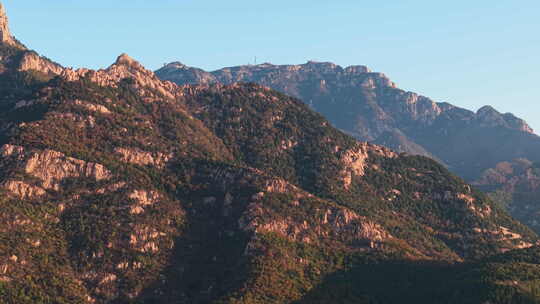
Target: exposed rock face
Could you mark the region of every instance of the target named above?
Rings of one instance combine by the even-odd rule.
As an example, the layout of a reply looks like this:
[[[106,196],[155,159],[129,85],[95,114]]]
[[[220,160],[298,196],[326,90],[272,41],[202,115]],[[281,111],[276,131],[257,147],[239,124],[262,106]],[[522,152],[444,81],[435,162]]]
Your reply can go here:
[[[268,192],[277,193],[287,193],[296,192],[300,190],[295,186],[289,183],[283,179],[272,179],[268,181],[266,181],[264,189]]]
[[[0,44],[2,44],[4,48],[0,57],[0,73],[7,72],[20,72],[35,71],[50,77],[58,75],[63,71],[63,67],[53,62],[46,58],[40,56],[35,52],[28,49],[16,39],[12,35],[9,28],[8,18],[6,14],[4,6],[0,3]]]
[[[4,159],[8,158],[14,160],[17,168],[22,170],[26,173],[40,180],[39,185],[42,189],[48,189],[58,191],[61,183],[63,179],[73,177],[82,177],[94,179],[98,181],[110,178],[112,174],[102,165],[68,157],[59,152],[51,150],[27,150],[23,147],[10,145],[5,145],[1,148],[0,153]],[[11,181],[5,186],[16,194],[23,196],[44,194],[43,191],[20,182],[15,181]]]
[[[166,234],[146,226],[140,226],[136,225],[130,237],[129,243],[131,247],[138,251],[145,253],[154,253],[159,251],[160,249],[158,245],[158,239],[166,235]]]
[[[247,207],[238,222],[239,227],[244,230],[259,233],[277,233],[293,241],[298,241],[308,243],[313,243],[339,240],[348,242],[354,246],[365,246],[374,248],[393,237],[383,228],[365,217],[345,208],[326,206],[322,203],[315,216],[310,218],[304,218],[292,216],[280,218],[269,215],[273,213],[265,205],[264,199],[267,194],[280,193],[295,194],[295,199],[289,201],[290,208],[294,208],[302,204],[301,200],[314,197],[307,193],[283,180],[275,179],[264,182],[266,192],[259,192],[251,197],[252,202]],[[224,205],[230,205],[233,197],[228,193],[225,197]]]
[[[21,159],[24,154],[25,150],[24,147],[6,144],[0,149],[0,153],[2,156],[3,157],[9,157],[14,156],[20,159]]]
[[[331,208],[320,211],[320,215],[315,218],[301,220],[292,218],[274,219],[269,221],[268,212],[264,209],[264,205],[255,202],[250,204],[245,214],[239,221],[239,226],[246,231],[253,231],[259,233],[266,233],[270,232],[277,233],[288,238],[293,241],[298,241],[308,243],[318,242],[324,240],[341,240],[356,243],[362,246],[368,246],[373,248],[391,238],[390,234],[384,230],[381,226],[370,221],[366,218],[346,209]]]
[[[341,174],[345,189],[349,189],[352,182],[353,177],[360,177],[364,176],[365,170],[368,164],[369,153],[370,154],[376,155],[388,158],[393,158],[398,157],[396,153],[384,147],[370,144],[365,142],[362,143],[358,143],[355,148],[342,152],[341,161],[344,167]]]
[[[96,191],[97,193],[102,194],[118,191],[120,189],[124,189],[127,184],[126,182],[122,181],[116,183],[108,185],[105,187],[101,188]]]
[[[88,110],[93,112],[97,112],[103,114],[111,114],[111,111],[106,107],[102,105],[95,104],[88,102],[87,102],[80,100],[75,100],[74,103]]]
[[[22,181],[8,180],[4,185],[5,189],[17,196],[24,199],[29,198],[33,198],[39,196],[45,195],[46,191],[42,188],[34,185],[31,185]]]
[[[153,166],[159,168],[163,168],[166,164],[172,157],[172,154],[166,154],[159,152],[154,153],[143,151],[139,149],[118,148],[114,151],[121,155],[122,161],[129,163],[140,165],[148,165]]]
[[[491,235],[497,237],[499,241],[508,245],[507,249],[502,247],[501,252],[505,252],[516,249],[520,249],[529,248],[534,246],[534,244],[523,240],[523,236],[520,234],[512,231],[506,227],[501,226],[494,230],[489,230],[477,228],[473,229],[475,233],[479,233],[487,235]]]
[[[7,44],[11,45],[15,45],[16,44],[10,32],[9,28],[9,24],[7,15],[3,5],[0,2],[0,36],[1,42]]]
[[[154,191],[139,190],[135,190],[128,195],[129,198],[135,200],[137,203],[131,206],[130,209],[130,214],[140,214],[144,212],[146,207],[151,206],[158,202],[161,198],[161,196],[158,192]]]
[[[43,58],[37,54],[33,52],[26,52],[23,56],[19,64],[19,71],[32,71],[32,70],[41,72],[46,74],[53,75],[60,75],[65,69],[59,65],[52,62],[48,60]]]
[[[139,90],[140,94],[144,96],[155,97],[155,94],[146,90],[154,90],[165,97],[171,99],[182,95],[182,90],[171,82],[166,81],[162,81],[151,72],[147,70],[139,63],[126,54],[122,54],[117,59],[115,63],[106,69],[97,71],[85,69],[71,70],[73,69],[65,69],[60,76],[70,81],[78,80],[82,78],[86,78],[102,86],[108,86],[117,87],[119,82],[127,79],[133,82],[133,86]]]
[[[342,161],[344,168],[342,172],[343,178],[344,187],[348,190],[352,182],[352,177],[362,177],[364,174],[364,170],[367,164],[366,160],[368,159],[367,145],[359,144],[357,148],[345,152],[342,157]]]

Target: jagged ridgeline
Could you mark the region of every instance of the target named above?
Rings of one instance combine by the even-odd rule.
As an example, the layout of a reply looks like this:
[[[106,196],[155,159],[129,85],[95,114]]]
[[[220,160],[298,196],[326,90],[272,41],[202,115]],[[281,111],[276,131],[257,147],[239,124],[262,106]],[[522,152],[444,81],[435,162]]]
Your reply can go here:
[[[519,164],[540,162],[540,137],[536,135],[526,122],[510,113],[500,113],[490,106],[484,106],[475,112],[443,102],[437,102],[415,93],[402,90],[384,74],[374,72],[364,66],[341,67],[332,63],[311,61],[301,65],[278,65],[266,64],[231,67],[209,72],[176,62],[168,64],[156,71],[159,78],[181,84],[201,84],[245,82],[254,82],[301,99],[313,109],[324,115],[333,125],[362,141],[368,141],[388,147],[396,151],[431,157],[447,166],[452,172],[487,191],[519,220],[528,225],[538,233],[540,229],[539,212],[540,186],[535,175],[522,175],[523,170]]]
[[[359,142],[336,129],[300,101],[256,84],[181,86],[162,81],[127,55],[120,56],[114,65],[101,71],[64,69],[17,43],[3,42],[1,50],[0,175],[0,303],[426,303],[534,303],[538,292],[538,237],[481,194],[429,158],[399,154],[379,146]]]
[[[368,141],[390,147],[397,151],[427,156],[441,161],[457,174],[469,180],[479,179],[485,169],[494,168],[498,162],[512,160],[516,158],[527,158],[532,161],[539,161],[540,140],[526,122],[510,113],[503,114],[488,105],[475,112],[444,102],[438,102],[415,93],[402,90],[384,74],[375,72],[364,66],[354,66],[344,67],[328,62],[315,62],[311,61],[305,64],[295,65],[273,65],[268,63],[225,68],[210,72],[186,66],[177,62],[168,64],[156,71],[159,78],[181,84],[208,84],[217,83],[230,84],[236,82],[255,82],[301,99],[312,108],[325,116],[335,126],[363,141]]]

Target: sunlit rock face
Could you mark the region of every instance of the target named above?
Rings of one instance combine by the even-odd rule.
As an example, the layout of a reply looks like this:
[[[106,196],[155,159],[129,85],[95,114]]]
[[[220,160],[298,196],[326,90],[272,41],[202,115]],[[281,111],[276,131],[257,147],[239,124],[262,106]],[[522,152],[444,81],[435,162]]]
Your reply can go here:
[[[5,10],[2,4],[0,2],[0,38],[2,42],[2,43],[11,44],[15,44],[15,43],[9,29],[9,24],[7,15]]]

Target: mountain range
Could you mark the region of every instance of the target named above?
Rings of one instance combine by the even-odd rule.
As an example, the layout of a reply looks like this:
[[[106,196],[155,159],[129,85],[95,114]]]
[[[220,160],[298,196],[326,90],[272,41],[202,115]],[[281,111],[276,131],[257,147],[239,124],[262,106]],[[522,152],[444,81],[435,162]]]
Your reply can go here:
[[[256,83],[180,85],[165,81],[124,53],[106,70],[68,69],[25,47],[9,34],[6,16],[0,4],[0,210],[0,303],[204,303],[227,304],[250,303],[538,303],[540,292],[540,239],[536,233],[510,216],[506,210],[431,158],[395,152],[382,146],[358,140],[335,127],[328,120],[300,100]]]
[[[437,102],[415,93],[402,90],[384,74],[373,72],[365,66],[352,66],[344,68],[332,63],[314,62],[298,65],[278,65],[266,64],[231,67],[210,72],[173,62],[156,71],[156,75],[162,79],[171,81],[180,85],[189,84],[211,85],[217,83],[253,82],[301,99],[314,110],[322,114],[337,128],[362,141],[367,141],[388,147],[396,151],[431,157],[446,166],[454,173],[483,190],[490,191],[493,198],[510,208],[514,216],[539,232],[540,196],[531,197],[512,185],[513,178],[524,178],[510,174],[504,184],[485,177],[491,174],[501,164],[523,160],[532,164],[540,161],[540,139],[525,121],[509,113],[503,114],[486,105],[475,112],[446,103]],[[504,196],[500,195],[502,190],[512,192]],[[533,174],[529,182],[540,177]],[[539,188],[534,186],[534,192]]]

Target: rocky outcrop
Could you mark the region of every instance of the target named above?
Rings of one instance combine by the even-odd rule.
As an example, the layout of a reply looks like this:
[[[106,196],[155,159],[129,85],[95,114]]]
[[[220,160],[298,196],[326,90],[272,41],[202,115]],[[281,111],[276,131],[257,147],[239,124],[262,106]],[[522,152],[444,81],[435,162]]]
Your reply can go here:
[[[130,214],[140,214],[144,212],[146,208],[155,204],[162,198],[160,194],[155,191],[139,190],[135,190],[129,194],[128,197],[136,202],[136,203],[130,206]]]
[[[126,187],[127,183],[123,181],[121,181],[111,184],[110,184],[105,187],[101,188],[96,191],[96,193],[101,194],[115,192]]]
[[[159,152],[149,152],[134,148],[116,148],[115,153],[119,154],[124,162],[143,166],[147,165],[162,169],[166,164],[173,156],[171,153],[167,154]]]
[[[75,104],[84,108],[88,110],[88,111],[95,112],[103,114],[111,114],[111,111],[106,107],[102,105],[92,103],[85,101],[79,100],[75,100],[74,103]]]
[[[355,144],[357,145],[353,148],[342,152],[340,158],[343,168],[340,174],[345,189],[349,189],[352,183],[354,176],[358,178],[364,176],[366,167],[368,166],[368,160],[370,155],[375,155],[387,158],[393,158],[398,157],[396,153],[384,147],[370,144],[365,142]],[[337,151],[341,148],[335,147]]]
[[[297,187],[291,184],[283,179],[277,178],[273,179],[271,179],[267,180],[264,184],[264,188],[266,192],[275,193],[295,193],[300,191],[301,190]]]
[[[17,71],[21,72],[32,71],[36,71],[49,76],[59,75],[63,71],[63,67],[46,58],[39,56],[36,52],[29,50],[14,37],[12,35],[9,28],[9,22],[4,7],[0,2],[0,42],[5,48],[5,55],[4,53],[0,55],[0,73]]]
[[[94,128],[96,125],[96,118],[92,115],[82,115],[76,114],[69,112],[67,112],[62,113],[53,113],[54,116],[59,119],[63,121],[70,121],[74,122],[77,127],[81,128]]]
[[[475,228],[474,231],[476,233],[493,236],[497,238],[500,243],[506,244],[500,250],[500,252],[505,252],[516,249],[520,249],[529,248],[535,245],[525,240],[521,234],[512,231],[508,228],[501,225],[498,229],[494,230],[483,229],[479,228]]]
[[[36,197],[41,196],[46,194],[46,190],[41,187],[29,184],[25,182],[16,180],[9,180],[4,183],[4,188],[13,194],[23,199]]]
[[[0,36],[1,42],[10,45],[16,45],[16,43],[13,38],[10,32],[9,28],[9,24],[7,15],[3,5],[0,2]]]
[[[371,248],[375,248],[388,239],[393,237],[379,225],[345,208],[333,207],[328,206],[324,208],[318,209],[317,216],[308,218],[298,218],[293,216],[280,218],[274,216],[270,216],[270,212],[260,200],[265,196],[262,193],[253,197],[254,201],[250,203],[244,214],[239,220],[239,227],[246,231],[252,231],[258,233],[276,233],[294,241],[309,243],[315,243],[323,241],[340,240],[348,243],[354,246],[366,246]],[[295,201],[290,201],[291,206],[297,206],[301,202]]]
[[[160,250],[159,245],[159,239],[167,235],[162,232],[160,232],[153,228],[146,226],[139,225],[135,225],[133,232],[130,236],[129,244],[133,249],[143,253],[155,253]]]
[[[476,199],[469,194],[462,193],[458,193],[456,196],[458,200],[460,200],[465,203],[468,209],[478,216],[483,218],[486,217],[490,216],[492,214],[492,210],[491,206],[487,205],[488,204],[480,205],[477,203]]]
[[[367,164],[368,154],[367,145],[363,144],[357,144],[359,145],[355,148],[344,152],[342,158],[341,156],[341,161],[344,167],[341,173],[344,186],[347,189],[349,189],[351,185],[353,177],[362,177],[364,174],[364,170]]]
[[[77,69],[79,70],[65,69],[60,76],[70,81],[80,80],[84,78],[103,86],[117,87],[122,80],[126,80],[131,82],[131,86],[137,89],[141,95],[150,98],[149,100],[153,100],[152,97],[155,97],[155,92],[166,98],[174,98],[182,95],[182,90],[176,85],[168,81],[163,81],[156,77],[153,72],[147,70],[139,63],[126,54],[122,54],[117,59],[115,63],[106,69],[102,70]]]
[[[59,191],[62,180],[68,178],[90,178],[98,181],[110,178],[113,175],[103,165],[85,161],[65,156],[63,153],[51,150],[47,150],[25,149],[24,147],[9,145],[4,145],[0,150],[0,154],[3,159],[8,159],[13,161],[11,165],[29,175],[38,179],[37,185],[42,189]],[[39,194],[45,194],[41,190],[30,186],[24,182],[14,181],[10,180],[5,186],[15,194],[25,196]]]
[[[259,233],[266,233],[270,232],[277,233],[293,241],[311,243],[323,241],[338,240],[347,242],[355,246],[367,246],[373,248],[393,237],[379,225],[352,211],[342,207],[329,206],[322,203],[320,208],[316,208],[316,215],[305,218],[296,216],[278,217],[265,205],[264,199],[267,195],[287,193],[295,198],[288,202],[291,208],[297,208],[302,204],[301,199],[311,199],[318,200],[313,195],[302,190],[282,179],[268,179],[262,185],[263,191],[255,194],[251,197],[251,201],[238,222],[240,229]],[[233,201],[231,194],[227,193],[224,201],[224,205]]]
[[[484,202],[479,201],[475,198],[471,192],[471,187],[466,187],[468,188],[465,193],[457,192],[447,191],[436,193],[431,194],[424,198],[431,200],[440,200],[446,203],[453,203],[457,202],[459,206],[463,207],[474,213],[477,217],[485,218],[491,216],[492,212],[492,207]],[[418,199],[422,198],[422,194],[418,193]]]
[[[45,74],[54,75],[60,75],[65,69],[59,65],[52,62],[51,61],[40,56],[34,52],[28,51],[23,56],[19,64],[19,71],[37,71],[41,72]]]

